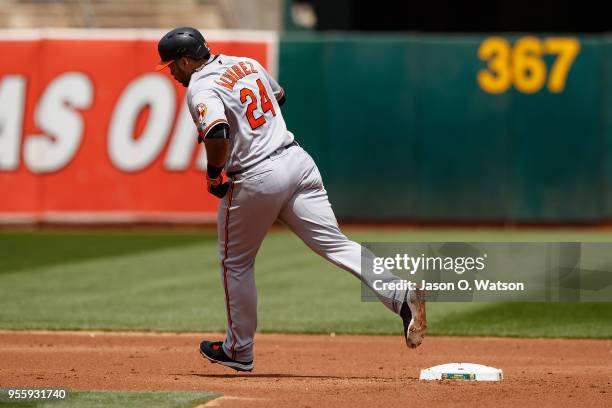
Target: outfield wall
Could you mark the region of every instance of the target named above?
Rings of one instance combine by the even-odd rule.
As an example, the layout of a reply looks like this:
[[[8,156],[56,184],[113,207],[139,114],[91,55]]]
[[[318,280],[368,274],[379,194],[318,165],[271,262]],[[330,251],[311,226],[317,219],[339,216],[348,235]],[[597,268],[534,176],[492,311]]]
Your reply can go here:
[[[338,216],[347,219],[384,219],[423,222],[602,222],[612,216],[612,168],[608,152],[612,152],[612,37],[511,36],[507,37],[427,35],[368,36],[320,35],[315,37],[302,35],[283,38],[280,52],[280,78],[285,87],[288,103],[285,111],[287,120],[299,139],[317,159]]]
[[[610,221],[612,213],[612,167],[608,152],[612,152],[612,36],[585,36],[571,37],[514,35],[502,37],[478,35],[374,35],[304,34],[278,37],[272,32],[206,32],[214,51],[255,57],[279,75],[288,100],[282,109],[291,130],[319,164],[334,208],[341,219],[358,221],[552,223],[597,223]],[[154,45],[163,32],[140,30],[74,30],[0,31],[0,51],[7,56],[0,65],[0,222],[214,222],[217,200],[204,191],[201,174],[206,165],[205,153],[195,143],[195,130],[184,104],[184,91],[165,73],[150,72],[157,59]]]
[[[153,72],[158,62],[157,43],[166,30],[42,30],[0,31],[0,54],[4,56],[0,68],[0,222],[5,224],[49,222],[56,223],[140,223],[145,222],[212,223],[216,221],[217,198],[207,193],[203,176],[207,163],[204,147],[196,143],[197,133],[185,101],[185,89],[174,81],[168,71]],[[275,74],[277,69],[277,34],[268,32],[209,31],[206,38],[216,52],[255,58]]]

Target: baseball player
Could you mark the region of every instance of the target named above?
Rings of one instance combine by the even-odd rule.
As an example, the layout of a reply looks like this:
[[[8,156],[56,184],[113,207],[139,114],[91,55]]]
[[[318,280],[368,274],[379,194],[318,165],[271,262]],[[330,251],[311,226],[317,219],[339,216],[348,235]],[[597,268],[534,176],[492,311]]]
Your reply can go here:
[[[170,31],[157,43],[161,61],[156,69],[160,70],[169,67],[172,76],[187,89],[187,102],[198,131],[198,142],[204,142],[208,160],[206,182],[208,192],[222,199],[218,211],[218,235],[221,278],[225,293],[227,328],[224,341],[201,341],[200,352],[207,360],[242,371],[251,371],[253,367],[253,341],[257,325],[257,296],[254,275],[255,257],[270,226],[277,220],[283,222],[315,252],[360,279],[373,290],[385,306],[402,317],[406,344],[413,349],[421,343],[426,331],[425,300],[420,292],[404,290],[375,290],[371,280],[361,273],[362,261],[367,265],[373,262],[374,255],[346,237],[340,230],[330,204],[318,169],[312,158],[298,144],[286,126],[280,109],[286,100],[283,89],[257,61],[251,58],[212,54],[202,34],[194,28],[182,27]],[[399,279],[386,271],[375,278],[391,283]],[[223,170],[228,180],[224,181]]]

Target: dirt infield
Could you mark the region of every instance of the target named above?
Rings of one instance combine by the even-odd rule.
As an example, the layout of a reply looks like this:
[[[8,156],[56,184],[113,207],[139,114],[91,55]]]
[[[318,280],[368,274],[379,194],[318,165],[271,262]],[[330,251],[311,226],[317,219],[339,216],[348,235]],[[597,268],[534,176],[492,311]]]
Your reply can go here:
[[[270,406],[310,407],[329,406],[374,407],[401,406],[511,406],[515,407],[612,406],[612,340],[573,340],[428,337],[418,350],[408,350],[399,336],[257,335],[255,369],[252,373],[238,374],[232,370],[205,362],[197,351],[200,338],[220,339],[222,335],[77,332],[0,332],[0,387],[59,387],[84,390],[205,390],[223,392],[223,398],[210,402],[207,406],[235,407]],[[421,382],[418,377],[421,368],[448,362],[472,362],[495,366],[504,370],[505,379],[499,383],[450,382]]]

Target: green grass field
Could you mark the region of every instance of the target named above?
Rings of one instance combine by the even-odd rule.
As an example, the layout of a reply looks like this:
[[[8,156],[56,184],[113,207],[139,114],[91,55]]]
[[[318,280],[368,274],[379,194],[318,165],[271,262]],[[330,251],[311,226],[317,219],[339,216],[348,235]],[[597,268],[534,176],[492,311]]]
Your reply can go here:
[[[215,232],[92,231],[24,232],[0,232],[0,329],[81,329],[171,331],[223,331],[225,327],[225,310],[217,260],[217,245]],[[400,320],[379,304],[362,302],[358,280],[320,258],[288,231],[279,228],[268,235],[257,259],[256,268],[259,302],[259,331],[266,332],[387,334],[401,334]],[[612,338],[612,303],[429,303],[428,308],[430,335],[490,335],[495,336]],[[441,241],[550,241],[587,241],[612,242],[612,232],[603,230],[486,230],[352,229],[344,231],[357,242],[376,241],[414,242]]]
[[[63,400],[27,400],[12,401],[5,395],[0,400],[0,406],[4,407],[27,408],[43,407],[64,408],[95,408],[118,407],[147,408],[190,408],[203,404],[221,395],[219,393],[182,391],[178,392],[143,392],[95,391],[75,391],[69,392],[67,398]]]

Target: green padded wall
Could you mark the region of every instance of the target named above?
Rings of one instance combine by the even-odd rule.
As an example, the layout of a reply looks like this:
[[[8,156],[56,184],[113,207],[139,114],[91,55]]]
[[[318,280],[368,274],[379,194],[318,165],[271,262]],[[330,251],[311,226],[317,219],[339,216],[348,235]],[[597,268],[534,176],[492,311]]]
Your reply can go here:
[[[340,218],[354,220],[387,220],[417,222],[547,222],[564,223],[605,221],[612,212],[612,201],[608,180],[612,180],[612,168],[608,152],[612,152],[612,40],[608,37],[579,37],[580,51],[569,67],[563,92],[551,92],[547,85],[557,57],[551,53],[540,56],[547,75],[541,89],[532,93],[521,92],[513,85],[503,93],[491,94],[482,89],[477,79],[479,71],[486,69],[488,63],[479,57],[479,48],[488,36],[412,35],[376,35],[302,34],[284,36],[280,46],[280,79],[289,101],[283,110],[289,127],[318,163],[336,213]],[[511,47],[516,46],[519,36],[505,37]],[[538,36],[542,43],[549,37]]]

